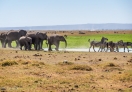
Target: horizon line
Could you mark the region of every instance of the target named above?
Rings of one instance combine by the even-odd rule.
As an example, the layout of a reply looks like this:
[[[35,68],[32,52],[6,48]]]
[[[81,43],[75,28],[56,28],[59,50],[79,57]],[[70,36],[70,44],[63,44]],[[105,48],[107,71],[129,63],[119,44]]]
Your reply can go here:
[[[1,28],[9,28],[12,27],[10,28],[15,27],[37,27],[46,26],[44,27],[49,26],[65,26],[76,25],[80,25],[93,24],[132,24],[132,23],[87,23],[83,24],[64,24],[60,25],[62,24],[54,25],[38,25],[26,26],[12,26],[0,27]]]

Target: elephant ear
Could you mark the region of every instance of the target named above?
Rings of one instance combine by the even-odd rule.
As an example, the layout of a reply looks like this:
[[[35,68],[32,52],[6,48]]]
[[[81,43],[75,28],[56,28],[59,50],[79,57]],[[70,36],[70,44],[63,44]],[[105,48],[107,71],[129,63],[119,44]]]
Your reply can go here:
[[[61,36],[57,35],[56,34],[56,39],[59,40],[61,39]]]
[[[38,36],[40,32],[36,32],[36,36]]]
[[[36,32],[36,35],[40,33],[38,32]]]
[[[25,30],[20,30],[18,31],[21,36],[25,36],[27,33],[27,31]]]
[[[64,35],[64,38],[67,38],[67,35]]]

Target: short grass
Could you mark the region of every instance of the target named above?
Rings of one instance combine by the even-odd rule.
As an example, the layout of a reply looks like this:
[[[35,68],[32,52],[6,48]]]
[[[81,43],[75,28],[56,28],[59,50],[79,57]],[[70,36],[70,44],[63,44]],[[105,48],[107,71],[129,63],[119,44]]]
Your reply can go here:
[[[87,35],[81,36],[83,35],[79,36],[80,35],[76,36],[68,36],[67,39],[67,44],[68,44],[67,48],[88,48],[89,46],[89,44],[88,39],[93,40],[95,39],[96,41],[100,41],[102,37],[104,37],[108,38],[108,41],[111,41],[116,42],[120,40],[123,40],[124,42],[129,41],[127,42],[132,42],[132,34],[95,34],[93,35]],[[60,47],[64,47],[64,42],[62,45],[62,42]]]
[[[129,41],[127,42],[132,42],[132,34],[91,34],[93,35],[89,34],[87,35],[79,35],[73,36],[71,35],[66,38],[67,42],[67,48],[88,48],[89,46],[89,44],[88,39],[93,40],[95,39],[96,41],[100,41],[102,37],[104,37],[108,38],[108,41],[111,41],[116,42],[120,40],[123,40],[124,42]],[[65,43],[64,42],[60,42],[60,48],[65,48]],[[47,41],[44,41],[43,44],[43,48],[47,48],[47,46],[45,42]],[[12,46],[15,47],[16,45],[16,44],[13,40]],[[52,46],[53,48],[55,47],[53,46]]]

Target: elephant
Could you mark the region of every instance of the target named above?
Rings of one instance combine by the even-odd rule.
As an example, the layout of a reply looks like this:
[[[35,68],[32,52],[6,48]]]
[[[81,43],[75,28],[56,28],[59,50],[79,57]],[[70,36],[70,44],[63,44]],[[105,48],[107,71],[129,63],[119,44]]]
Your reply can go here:
[[[11,43],[7,45],[9,46],[7,47],[12,47],[11,44],[12,40],[13,41],[16,41],[17,46],[15,47],[19,47],[19,39],[21,36],[25,36],[27,32],[26,30],[21,30],[17,31],[11,30],[7,32],[5,41],[4,46],[4,48],[6,48],[6,44],[9,43]]]
[[[23,36],[19,38],[20,49],[22,50],[23,45],[25,49],[26,50],[28,50],[26,49],[31,50],[32,40],[32,38],[30,37]]]
[[[43,41],[43,40],[47,40],[47,33],[43,32],[31,32],[26,34],[27,37],[31,37],[32,39],[32,44],[34,45],[34,49],[37,50],[41,50],[42,49]]]
[[[8,32],[1,32],[0,34],[0,38],[2,46],[3,49],[4,47],[5,40],[6,38],[6,33]]]
[[[60,41],[64,41],[65,43],[65,49],[67,46],[67,42],[64,36],[58,35],[51,35],[53,36],[49,36],[47,39],[48,43],[47,43],[49,46],[48,51],[52,51],[51,46],[51,45],[55,45],[56,46],[55,50],[58,51],[59,51],[59,47]]]

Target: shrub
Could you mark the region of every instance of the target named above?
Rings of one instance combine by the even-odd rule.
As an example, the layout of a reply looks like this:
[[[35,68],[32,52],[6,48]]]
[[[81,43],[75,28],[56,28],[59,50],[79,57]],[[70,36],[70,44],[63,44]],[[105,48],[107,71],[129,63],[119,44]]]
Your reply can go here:
[[[14,61],[5,61],[0,64],[4,67],[5,66],[19,65],[18,64],[18,63]]]
[[[75,65],[70,69],[73,70],[83,70],[88,71],[92,71],[92,68],[90,66],[86,65]]]
[[[36,66],[45,65],[45,63],[43,62],[37,62],[37,61],[33,63],[32,66]]]
[[[110,63],[107,65],[105,66],[113,67],[116,65],[114,63]]]
[[[75,63],[71,62],[67,62],[69,61],[65,62],[60,62],[56,65],[73,65]]]

